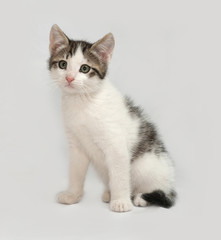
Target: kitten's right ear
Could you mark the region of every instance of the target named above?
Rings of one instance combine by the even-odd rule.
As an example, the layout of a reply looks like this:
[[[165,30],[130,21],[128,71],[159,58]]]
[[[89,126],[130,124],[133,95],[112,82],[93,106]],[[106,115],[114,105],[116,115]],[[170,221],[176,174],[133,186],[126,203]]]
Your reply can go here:
[[[51,29],[50,34],[50,43],[49,48],[51,55],[58,51],[59,50],[68,46],[69,41],[67,37],[59,27],[55,24],[54,24]]]

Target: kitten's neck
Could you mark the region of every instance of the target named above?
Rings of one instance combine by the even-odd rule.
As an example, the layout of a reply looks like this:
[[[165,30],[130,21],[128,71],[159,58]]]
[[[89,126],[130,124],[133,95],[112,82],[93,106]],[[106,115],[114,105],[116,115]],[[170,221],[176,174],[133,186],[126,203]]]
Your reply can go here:
[[[97,94],[97,92],[94,92],[86,94],[84,93],[79,94],[81,93],[70,94],[64,93],[62,94],[62,98],[64,101],[68,101],[67,100],[72,102],[76,104],[80,104],[87,103],[93,100],[94,98]]]

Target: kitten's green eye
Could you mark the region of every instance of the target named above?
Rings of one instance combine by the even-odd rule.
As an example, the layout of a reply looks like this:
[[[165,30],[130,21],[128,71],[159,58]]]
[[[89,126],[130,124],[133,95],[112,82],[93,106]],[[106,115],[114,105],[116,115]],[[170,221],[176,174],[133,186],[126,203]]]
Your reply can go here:
[[[63,60],[59,61],[59,67],[62,69],[66,69],[67,67],[67,62]]]
[[[87,65],[85,64],[83,64],[80,69],[80,72],[85,73],[85,74],[89,72],[91,68]]]

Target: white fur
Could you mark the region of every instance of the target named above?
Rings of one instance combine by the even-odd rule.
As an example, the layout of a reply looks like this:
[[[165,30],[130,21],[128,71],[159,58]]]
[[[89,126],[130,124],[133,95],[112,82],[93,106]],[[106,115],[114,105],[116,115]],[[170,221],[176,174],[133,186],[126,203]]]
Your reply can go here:
[[[68,66],[67,70],[57,69],[51,69],[52,76],[60,86],[63,92],[62,105],[65,127],[69,142],[70,148],[70,178],[68,190],[59,194],[57,199],[61,203],[70,204],[78,202],[82,198],[84,181],[89,162],[93,164],[104,183],[105,189],[103,196],[103,200],[110,203],[111,210],[119,212],[123,212],[132,210],[131,195],[135,196],[134,204],[138,206],[146,206],[145,201],[141,199],[141,193],[147,193],[157,189],[161,189],[167,193],[173,188],[173,168],[166,154],[162,154],[158,157],[152,153],[147,153],[130,164],[131,155],[130,150],[138,140],[139,120],[131,117],[126,108],[123,97],[110,83],[107,79],[100,81],[96,76],[87,80],[87,75],[79,72],[79,69],[82,64],[87,64],[87,60],[83,56],[79,48],[73,57],[68,59]],[[71,87],[67,85],[65,78],[68,75],[72,75],[76,79],[71,83]]]
[[[133,202],[135,206],[140,207],[138,206],[143,207],[147,206],[147,202],[141,197],[142,195],[142,193],[139,193],[135,195],[134,198]]]

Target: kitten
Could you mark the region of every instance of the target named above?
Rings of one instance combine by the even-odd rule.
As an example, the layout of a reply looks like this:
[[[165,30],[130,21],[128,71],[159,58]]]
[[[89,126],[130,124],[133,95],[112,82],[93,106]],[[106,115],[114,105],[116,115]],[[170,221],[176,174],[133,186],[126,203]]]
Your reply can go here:
[[[105,188],[102,198],[104,202],[110,202],[110,210],[118,212],[123,212],[132,210],[132,202],[136,206],[156,205],[167,208],[171,207],[175,203],[174,178],[174,167],[170,158],[153,125],[146,120],[139,107],[135,106],[131,100],[127,97],[123,97],[111,84],[106,78],[107,69],[111,58],[114,47],[114,38],[111,32],[98,41],[92,44],[84,41],[74,41],[69,39],[57,25],[53,25],[50,34],[50,52],[49,67],[51,76],[61,88],[62,92],[62,105],[65,127],[69,143],[70,155],[69,178],[69,185],[67,190],[58,194],[58,202],[65,204],[74,204],[81,200],[83,193],[83,187],[86,173],[90,162],[92,163],[103,181]]]

